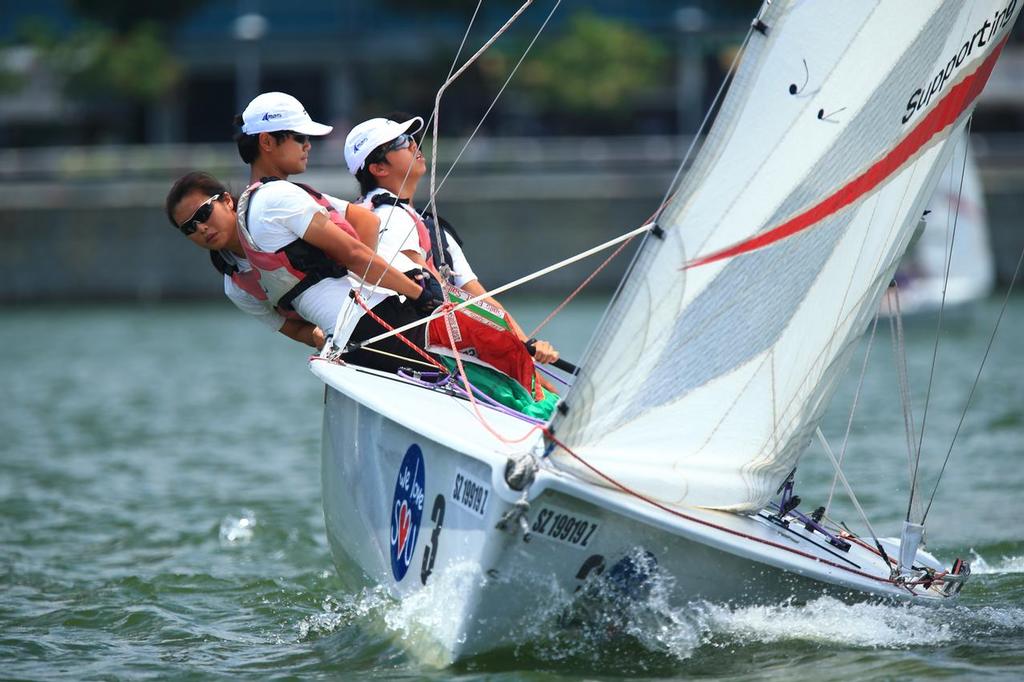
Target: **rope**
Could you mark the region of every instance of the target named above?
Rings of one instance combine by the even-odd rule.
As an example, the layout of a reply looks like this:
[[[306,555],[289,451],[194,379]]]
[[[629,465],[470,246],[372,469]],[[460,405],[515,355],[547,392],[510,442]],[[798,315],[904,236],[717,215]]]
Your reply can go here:
[[[819,440],[835,469],[836,475],[840,480],[845,488],[850,499],[866,525],[878,549],[882,556],[888,559],[868,518],[841,469],[838,462],[819,426],[816,430],[816,434]]]
[[[394,353],[374,348],[369,347],[362,349],[362,350],[397,359],[426,367],[434,368],[434,365],[407,357],[408,356],[402,356]]]
[[[533,0],[527,0],[486,43],[441,85],[435,96],[435,105],[431,116],[433,120],[432,133],[430,188],[428,206],[435,218],[439,215],[436,206],[436,164],[438,144],[438,133],[440,101],[448,87],[500,37],[518,18],[532,4]]]
[[[555,12],[561,4],[561,0],[557,0],[552,9],[525,50],[486,110],[475,128],[465,141],[462,147],[446,173],[437,186],[437,191],[440,191],[448,178],[491,112],[530,51],[546,27]]]
[[[557,0],[556,2],[515,65],[483,114],[472,132],[464,142],[456,157],[448,169],[438,186],[437,191],[441,189],[448,178],[493,109],[523,62],[561,4],[561,0]],[[436,212],[436,205],[434,205],[434,217],[433,224],[435,243],[442,244],[442,231],[440,218]],[[446,264],[442,263],[439,268],[446,271],[440,273],[447,278],[449,274]],[[435,196],[433,191],[427,205],[433,205]],[[427,125],[432,122],[435,113],[440,113],[436,107]],[[436,155],[432,149],[432,158],[436,159]],[[411,170],[411,165],[406,174],[406,178]],[[448,76],[451,77],[451,69]]]
[[[545,326],[567,306],[600,272],[630,244],[633,238],[631,237],[626,240],[614,251],[572,292],[540,323],[526,336],[531,337],[536,337],[541,329]]]
[[[1022,249],[1002,305],[987,346],[965,404],[959,421],[937,478],[922,519],[922,525],[929,512],[937,490],[945,471],[958,435],[964,422],[983,369],[990,352],[1001,321],[1005,314],[1008,303],[1024,261],[1024,249]]]
[[[448,374],[434,373],[440,378],[434,381],[424,378],[426,372],[420,373],[419,377],[399,369],[398,374],[408,381],[433,389],[445,389],[456,395],[469,399],[463,387],[456,383],[454,375]],[[524,414],[514,409],[504,405],[489,396],[473,384],[469,383],[475,395],[490,408],[531,424],[542,424],[543,420],[537,419]]]
[[[546,430],[542,424],[535,424],[524,434],[518,438],[506,438],[495,429],[490,424],[484,417],[475,398],[461,359],[461,355],[456,347],[453,334],[449,333],[448,338],[457,368],[459,376],[462,381],[476,418],[487,431],[501,442],[507,444],[515,444],[525,440],[538,430]],[[444,313],[454,315],[454,310]]]

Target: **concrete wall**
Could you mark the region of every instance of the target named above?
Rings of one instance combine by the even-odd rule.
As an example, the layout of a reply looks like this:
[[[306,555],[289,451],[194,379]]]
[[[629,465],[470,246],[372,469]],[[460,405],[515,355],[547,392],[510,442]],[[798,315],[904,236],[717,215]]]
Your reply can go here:
[[[208,149],[170,164],[163,161],[149,165],[129,155],[108,162],[109,169],[130,167],[129,179],[117,179],[110,173],[85,174],[81,168],[95,169],[95,163],[68,163],[65,155],[45,164],[37,158],[0,159],[0,302],[27,302],[49,300],[155,300],[221,296],[221,282],[204,253],[189,243],[167,221],[161,204],[172,179],[188,168],[208,168],[241,187],[240,164],[230,148],[211,155]],[[481,280],[492,288],[577,253],[642,224],[659,204],[673,174],[679,144],[621,142],[622,148],[606,154],[598,141],[553,141],[532,160],[520,144],[516,163],[501,163],[502,154],[487,155],[487,163],[470,161],[448,180],[439,196],[440,212],[452,222],[466,241],[465,248]],[[1024,162],[1016,158],[980,159],[1000,282],[1009,280],[1024,245]],[[566,294],[578,285],[606,256],[602,253],[525,287],[524,292]],[[305,174],[304,179],[324,191],[344,197],[355,196],[356,186],[349,175],[322,166]],[[596,278],[591,287],[608,291],[614,287],[630,259],[627,251]]]

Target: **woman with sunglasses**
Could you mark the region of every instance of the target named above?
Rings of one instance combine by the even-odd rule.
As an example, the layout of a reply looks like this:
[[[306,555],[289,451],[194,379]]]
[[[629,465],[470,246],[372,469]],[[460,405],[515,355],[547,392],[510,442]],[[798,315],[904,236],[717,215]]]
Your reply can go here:
[[[344,151],[347,168],[357,179],[362,194],[361,203],[373,210],[380,220],[380,233],[376,242],[365,242],[376,249],[379,255],[404,270],[413,267],[427,268],[474,297],[485,294],[486,290],[473,271],[461,247],[462,242],[449,223],[441,217],[441,229],[435,232],[432,214],[420,215],[413,206],[413,199],[420,181],[426,171],[426,162],[414,136],[423,127],[423,118],[397,111],[361,123],[353,128],[347,137]],[[536,361],[549,364],[558,360],[559,354],[548,342],[530,339]],[[484,299],[502,311],[513,332],[526,343],[527,336],[508,312],[491,297]]]
[[[213,266],[223,275],[225,294],[240,310],[254,316],[265,325],[291,338],[317,348],[323,347],[324,333],[312,324],[295,316],[286,317],[269,304],[266,295],[259,286],[258,276],[245,257],[237,232],[233,197],[225,185],[212,175],[200,172],[189,172],[176,181],[166,197],[165,207],[168,218],[193,244],[209,251]]]
[[[296,98],[280,92],[257,95],[236,120],[239,130],[235,138],[241,159],[251,166],[250,185],[237,201],[238,232],[241,245],[260,279],[260,287],[267,293],[270,304],[283,311],[293,311],[335,337],[334,344],[340,347],[375,336],[387,329],[364,311],[370,310],[392,328],[420,319],[442,303],[440,288],[425,281],[421,285],[389,265],[362,243],[359,235],[377,233],[378,219],[368,210],[287,180],[306,169],[312,137],[327,135],[333,128],[313,121]],[[343,356],[347,361],[388,371],[423,360],[400,339],[391,336],[367,349],[358,349]],[[415,344],[423,345],[423,331],[405,336]],[[379,283],[377,287],[364,286],[361,280]],[[354,290],[360,295],[357,302],[351,294]]]

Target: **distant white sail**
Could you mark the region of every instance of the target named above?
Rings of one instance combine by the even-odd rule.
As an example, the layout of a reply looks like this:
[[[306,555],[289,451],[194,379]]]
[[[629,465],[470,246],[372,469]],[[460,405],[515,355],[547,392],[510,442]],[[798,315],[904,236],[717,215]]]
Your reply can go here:
[[[985,201],[977,164],[965,136],[954,142],[954,150],[950,163],[942,172],[934,193],[927,206],[928,213],[922,235],[906,254],[896,273],[896,280],[899,284],[899,304],[902,315],[937,312],[941,306],[948,309],[981,299],[990,294],[995,283],[994,255],[991,251]],[[882,313],[895,312],[895,302],[891,293],[883,298]]]
[[[703,149],[658,223],[665,235],[649,238],[602,327],[568,401],[569,413],[555,425],[557,436],[589,463],[636,491],[664,502],[739,510],[763,507],[795,465],[810,439],[856,340],[871,319],[952,150],[948,138],[963,127],[1019,12],[1016,0],[877,2],[775,0],[761,11],[765,32],[753,32],[720,113]],[[605,483],[558,448],[551,457],[581,476]]]

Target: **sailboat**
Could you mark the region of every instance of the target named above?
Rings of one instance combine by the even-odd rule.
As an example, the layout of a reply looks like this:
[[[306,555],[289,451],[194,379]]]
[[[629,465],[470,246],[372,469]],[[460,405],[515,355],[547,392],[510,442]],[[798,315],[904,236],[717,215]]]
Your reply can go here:
[[[954,144],[954,152],[948,167],[943,171],[933,197],[926,207],[920,236],[906,254],[895,275],[896,286],[889,289],[882,301],[881,312],[886,315],[900,314],[905,319],[923,318],[942,309],[944,318],[949,320],[952,314],[968,318],[973,304],[990,295],[995,283],[995,265],[989,239],[989,229],[982,185],[975,156],[966,136]]]
[[[829,595],[936,603],[955,598],[970,573],[966,561],[944,566],[924,549],[920,498],[912,502],[899,539],[854,534],[819,511],[802,510],[793,475],[856,345],[870,323],[968,118],[1020,11],[1016,0],[865,2],[774,0],[764,4],[753,21],[734,75],[706,141],[652,223],[644,226],[642,243],[551,423],[537,422],[458,392],[458,384],[415,371],[397,376],[343,364],[329,348],[309,365],[326,386],[323,430],[322,489],[328,541],[340,573],[355,584],[368,583],[410,603],[443,588],[424,629],[406,643],[421,657],[447,662],[514,644],[552,604],[552,594],[584,593],[594,581],[610,581],[631,595],[656,573],[670,576],[671,601],[773,602]]]

